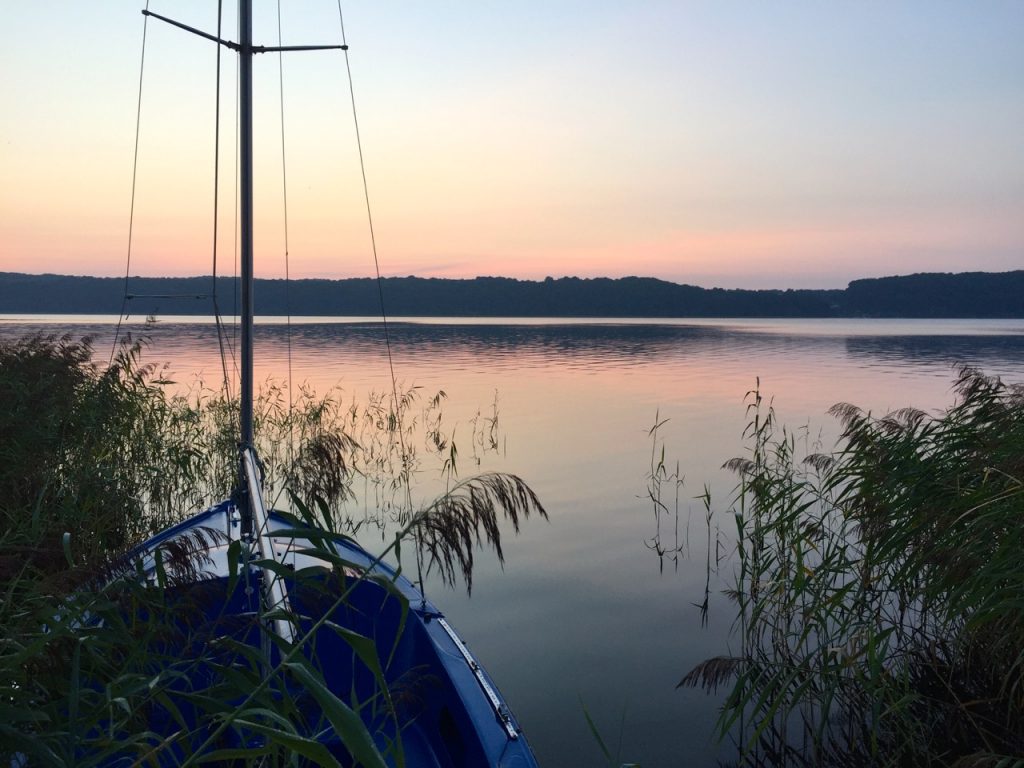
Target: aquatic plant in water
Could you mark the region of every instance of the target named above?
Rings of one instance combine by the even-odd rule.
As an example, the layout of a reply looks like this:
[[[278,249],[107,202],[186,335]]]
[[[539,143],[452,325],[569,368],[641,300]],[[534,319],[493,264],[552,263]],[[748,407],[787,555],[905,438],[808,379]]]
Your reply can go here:
[[[894,766],[905,765],[1024,766],[1024,482],[1024,389],[962,367],[956,383],[957,402],[946,411],[932,416],[910,407],[879,417],[842,403],[830,410],[844,428],[836,451],[800,456],[794,432],[778,425],[773,410],[757,389],[748,395],[747,454],[726,464],[741,477],[731,507],[737,530],[735,587],[730,594],[737,608],[738,653],[708,659],[689,672],[679,685],[729,688],[719,720],[719,735],[738,739],[744,765]]]

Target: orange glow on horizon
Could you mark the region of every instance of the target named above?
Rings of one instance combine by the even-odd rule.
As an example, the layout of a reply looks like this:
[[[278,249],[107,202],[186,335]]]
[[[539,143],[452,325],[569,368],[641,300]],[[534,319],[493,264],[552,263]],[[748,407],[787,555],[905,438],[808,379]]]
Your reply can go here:
[[[630,239],[627,233],[606,242],[568,242],[552,246],[514,247],[484,233],[461,228],[437,248],[413,232],[378,231],[382,273],[389,276],[469,278],[484,275],[532,279],[567,276],[661,276],[674,281],[704,284],[706,275],[734,276],[736,285],[751,275],[777,274],[779,279],[773,287],[785,288],[788,275],[825,273],[842,266],[852,277],[897,273],[894,258],[912,267],[906,271],[927,271],[936,254],[960,255],[978,247],[1011,251],[1018,233],[1014,225],[996,216],[961,217],[926,215],[856,223],[715,231],[695,229],[672,231],[641,239]],[[124,272],[128,225],[117,217],[90,210],[65,219],[60,229],[46,227],[51,217],[27,209],[17,221],[4,227],[5,251],[13,255],[23,252],[28,258],[6,256],[0,262],[0,271],[53,272],[71,274],[120,275]],[[202,216],[149,214],[135,229],[132,260],[132,274],[176,276],[210,274],[212,221],[195,228]],[[318,226],[312,221],[297,232],[294,221],[290,254],[293,278],[369,276],[374,272],[366,225],[351,221],[345,226]],[[262,277],[284,276],[282,221],[279,217],[258,222],[257,273]],[[219,273],[232,273],[233,232],[221,230]],[[64,227],[76,227],[74,247],[70,249]],[[475,254],[473,242],[493,243]]]

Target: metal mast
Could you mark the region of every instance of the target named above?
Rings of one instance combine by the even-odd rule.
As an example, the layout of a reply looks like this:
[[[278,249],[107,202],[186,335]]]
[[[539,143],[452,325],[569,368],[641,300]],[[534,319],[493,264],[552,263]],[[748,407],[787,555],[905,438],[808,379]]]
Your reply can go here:
[[[253,419],[253,391],[254,379],[253,360],[254,284],[253,147],[253,101],[252,70],[253,56],[257,53],[295,51],[347,50],[347,45],[254,46],[252,40],[252,0],[238,0],[239,41],[235,43],[145,9],[142,13],[236,51],[239,55],[239,106],[240,262],[241,298],[240,401],[239,405],[240,487],[247,488],[249,484],[244,459],[245,449],[253,449],[254,436]]]
[[[253,335],[254,315],[253,292],[253,164],[252,65],[253,52],[252,41],[252,11],[251,0],[239,0],[239,42],[240,158],[240,245],[241,279],[240,419],[240,445],[249,448],[253,443]]]

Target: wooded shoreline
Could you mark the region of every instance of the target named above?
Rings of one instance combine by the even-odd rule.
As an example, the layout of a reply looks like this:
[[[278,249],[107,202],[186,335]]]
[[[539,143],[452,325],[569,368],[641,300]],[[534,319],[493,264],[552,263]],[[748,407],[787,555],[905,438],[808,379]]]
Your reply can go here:
[[[869,317],[892,318],[1024,318],[1024,270],[1005,272],[930,273],[854,280],[844,289],[711,289],[650,278],[548,278],[539,282],[492,276],[463,279],[392,277],[382,279],[385,308],[391,316],[530,317]],[[0,313],[29,313],[118,314],[123,310],[126,280],[122,278],[2,272],[0,276]],[[370,278],[341,279],[255,280],[261,314],[305,316],[377,316],[382,313],[376,281]],[[132,314],[213,315],[214,280],[208,276],[190,277],[131,277],[126,285],[131,298],[125,309]],[[237,306],[235,278],[216,278],[217,305],[221,314],[232,314]]]

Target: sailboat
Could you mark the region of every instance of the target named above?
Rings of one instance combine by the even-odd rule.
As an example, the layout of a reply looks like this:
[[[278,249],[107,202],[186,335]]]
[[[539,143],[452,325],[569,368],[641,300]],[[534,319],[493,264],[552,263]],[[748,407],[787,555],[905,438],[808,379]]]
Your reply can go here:
[[[152,537],[133,552],[133,578],[166,588],[168,604],[189,607],[171,622],[178,630],[159,640],[164,657],[186,659],[149,718],[149,743],[156,744],[143,761],[165,764],[244,760],[265,753],[269,742],[295,748],[292,758],[304,764],[435,766],[439,767],[536,766],[536,761],[518,723],[492,680],[441,612],[399,569],[368,553],[351,539],[330,530],[308,510],[293,515],[266,508],[253,425],[253,161],[252,58],[258,52],[339,48],[344,46],[256,46],[252,39],[252,1],[238,0],[239,41],[228,41],[147,10],[143,13],[236,51],[239,58],[240,246],[241,313],[238,487],[232,497]],[[257,670],[255,690],[237,700],[211,703],[212,679],[220,674],[251,674]],[[260,700],[286,701],[285,714],[251,706]],[[109,763],[132,762],[114,747]],[[177,552],[178,570],[168,567]]]

